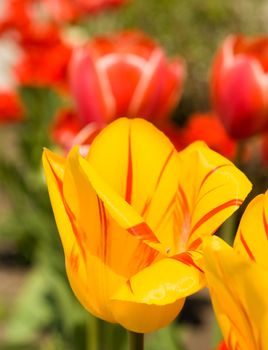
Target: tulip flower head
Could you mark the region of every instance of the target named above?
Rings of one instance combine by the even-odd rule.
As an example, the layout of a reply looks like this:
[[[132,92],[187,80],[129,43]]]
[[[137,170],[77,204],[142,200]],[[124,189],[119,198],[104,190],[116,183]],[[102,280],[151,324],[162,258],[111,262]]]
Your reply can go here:
[[[238,208],[251,188],[250,182],[231,162],[211,150],[204,143],[197,143],[178,153],[165,135],[144,119],[130,119],[122,118],[115,121],[101,131],[95,138],[85,158],[80,155],[78,147],[73,148],[66,159],[45,149],[43,156],[43,162],[52,206],[64,249],[67,273],[72,289],[85,308],[93,314],[109,322],[118,323],[130,330],[143,333],[153,331],[166,325],[174,319],[181,309],[187,296],[204,287],[204,278],[202,270],[202,253],[200,249],[201,237],[213,234],[221,223]]]
[[[179,99],[185,70],[182,60],[178,59],[168,62],[163,49],[141,32],[131,31],[104,37],[95,38],[83,47],[79,48],[74,52],[70,70],[71,88],[79,113],[84,124],[91,122],[97,122],[108,123],[119,117],[134,117],[141,116],[155,122],[167,116],[175,106]]]
[[[268,38],[264,37],[254,38],[250,39],[242,36],[229,36],[224,42],[216,56],[213,66],[211,84],[212,98],[215,109],[229,134],[234,138],[241,139],[249,137],[255,134],[267,131],[268,127]]]
[[[214,237],[206,241],[204,250],[205,268],[205,272],[212,299],[214,309],[220,325],[224,338],[226,346],[228,350],[268,350],[268,337],[266,332],[268,325],[268,303],[267,299],[268,287],[268,269],[267,256],[268,246],[267,242],[268,230],[268,191],[265,194],[257,196],[248,206],[241,220],[234,243],[234,248],[232,248],[219,238]]]

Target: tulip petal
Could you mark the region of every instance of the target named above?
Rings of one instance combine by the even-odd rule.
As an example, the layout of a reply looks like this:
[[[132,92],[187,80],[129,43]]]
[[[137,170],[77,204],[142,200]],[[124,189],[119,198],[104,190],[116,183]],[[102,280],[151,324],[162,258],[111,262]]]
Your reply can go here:
[[[245,211],[242,217],[235,240],[234,245],[235,250],[244,256],[245,256],[267,268],[268,268],[267,253],[268,255],[268,191],[264,194],[259,195],[252,200]]]
[[[110,93],[109,89],[105,88],[103,81],[104,77],[98,72],[96,65],[92,56],[88,53],[86,48],[81,48],[74,52],[70,68],[71,86],[72,92],[77,102],[77,107],[82,118],[82,123],[86,124],[90,122],[97,122],[102,123],[104,119],[109,119],[109,116],[115,108],[114,104],[114,100]]]
[[[170,111],[172,111],[178,102],[180,98],[183,83],[186,73],[186,68],[184,63],[181,59],[176,59],[169,63],[165,68],[164,80],[162,84],[162,90],[160,95],[158,99],[157,110],[155,110],[153,115],[150,120],[154,120],[159,121],[162,119],[163,121]]]
[[[78,147],[70,153],[67,161],[47,150],[44,151],[43,159],[52,206],[64,249],[65,255],[67,274],[72,288],[77,297],[87,310],[96,316],[110,322],[116,322],[110,310],[110,295],[114,293],[118,286],[124,283],[131,276],[154,260],[158,253],[131,235],[113,222],[104,211],[103,207],[95,192],[79,167],[79,157]],[[109,232],[105,231],[108,223],[102,222],[100,216],[102,212],[103,221],[106,217],[109,222]]]
[[[176,316],[178,315],[184,304],[185,299],[180,299],[175,302],[170,304],[164,305],[151,305],[126,301],[114,300],[111,303],[111,307],[115,317],[116,321],[120,324],[125,328],[134,332],[140,333],[144,333],[153,332],[161,328],[166,326],[175,319]]]
[[[163,244],[166,250],[173,245],[173,215],[172,210],[174,206],[180,173],[178,155],[173,146],[165,135],[159,131],[150,123],[142,119],[127,119],[123,118],[114,122],[107,127],[95,138],[87,156],[87,160],[103,180],[113,188],[117,195],[130,204],[143,219]],[[135,225],[139,223],[136,219]]]
[[[159,253],[137,238],[136,234],[143,234],[142,230],[131,235],[129,230],[122,228],[126,220],[135,220],[137,213],[131,211],[131,207],[119,197],[118,201],[113,198],[113,192],[97,175],[91,167],[89,163],[80,156],[78,146],[69,153],[66,163],[63,184],[63,191],[76,235],[77,239],[85,249],[88,279],[86,287],[77,280],[75,270],[67,266],[68,275],[72,288],[80,301],[91,313],[107,321],[115,322],[114,317],[111,312],[110,302],[110,296],[117,290],[118,286],[124,284],[131,276],[152,263],[157,257]],[[127,215],[121,207],[120,199],[127,207]],[[115,218],[119,220],[122,226],[109,214],[116,212]]]
[[[69,218],[67,214],[63,203],[62,186],[63,177],[64,175],[65,159],[57,155],[46,149],[45,149],[43,153],[43,163],[49,194],[57,225],[58,229],[60,233],[65,255],[69,255],[71,251],[76,242],[71,223]]]
[[[124,229],[133,236],[140,240],[145,242],[149,245],[157,249],[162,250],[161,245],[154,233],[139,214],[102,179],[91,165],[91,164],[81,157],[79,159],[79,164],[84,174],[96,192],[98,196],[103,203],[105,208],[114,220]]]
[[[130,54],[120,54],[116,53],[114,54],[106,55],[98,61],[99,72],[106,76],[108,86],[109,85],[116,104],[116,109],[111,116],[113,119],[115,115],[117,118],[122,117],[126,115],[129,117],[133,116],[137,116],[137,114],[126,113],[130,104],[132,98],[141,75],[141,71],[146,63],[143,59],[137,56]],[[111,122],[111,119],[106,121]]]
[[[180,166],[183,171],[181,175],[177,201],[177,221],[180,233],[180,238],[178,242],[180,252],[186,249],[193,249],[200,244],[200,237],[213,234],[217,229],[242,203],[251,188],[251,184],[244,174],[228,160],[222,156],[211,150],[203,142],[196,142],[180,153],[181,159],[181,164]]]
[[[86,286],[88,281],[87,266],[87,262],[81,250],[81,247],[77,241],[76,235],[74,231],[74,227],[64,205],[65,201],[63,195],[62,183],[64,174],[65,159],[45,149],[43,153],[43,164],[51,202],[54,214],[64,251],[67,270],[69,276],[75,275],[77,283],[72,286],[80,301],[85,305],[86,301],[85,292],[81,292],[87,290]],[[99,314],[92,305],[91,309],[94,314]],[[86,297],[93,300],[89,295]]]
[[[235,52],[240,40],[242,45],[244,40],[237,36],[229,36],[225,41],[215,60],[212,71],[212,79],[211,83],[214,106],[220,118],[229,134],[235,138],[246,138],[267,128],[267,75],[262,66],[259,58],[247,52],[247,50],[239,52]]]
[[[152,235],[152,239],[155,238],[153,234],[142,220],[131,207],[113,192],[100,178],[93,169],[88,162],[83,159],[80,155],[77,146],[70,153],[67,160],[63,186],[64,195],[71,211],[79,232],[80,238],[84,243],[88,252],[98,257],[106,264],[119,274],[128,278],[134,273],[151,263],[158,254],[158,252],[142,242],[151,239],[147,235]],[[122,251],[119,256],[118,251]]]
[[[79,153],[78,147],[75,147],[70,153],[67,161],[63,187],[65,197],[76,219],[80,226],[80,231],[83,232],[83,241],[86,242],[87,250],[96,255],[100,255],[101,250],[103,254],[102,259],[109,265],[114,268],[113,264],[108,261],[113,258],[113,253],[120,267],[120,274],[125,275],[122,271],[123,253],[118,257],[118,249],[125,252],[129,260],[134,253],[136,262],[140,264],[141,259],[145,259],[149,253],[149,260],[159,253],[140,242],[149,240],[153,244],[159,244],[153,233],[142,220],[138,214],[101,179],[91,166]],[[130,267],[124,267],[131,271]],[[139,253],[135,252],[139,248]],[[136,257],[140,254],[140,258]],[[115,246],[115,251],[112,250]]]
[[[165,56],[163,50],[159,48],[155,48],[152,52],[149,58],[145,63],[142,72],[139,83],[137,85],[131,101],[128,108],[127,115],[137,117],[138,115],[146,117],[153,116],[156,107],[158,107],[158,100],[161,96],[163,85],[163,77],[165,73],[166,64],[165,60]]]
[[[267,300],[268,286],[267,271],[256,264],[238,254],[222,240],[217,237],[211,237],[205,241],[204,248],[205,272],[212,299],[213,305],[228,349],[267,349],[268,343],[262,348],[260,345],[261,334],[260,333],[260,326],[264,321],[267,326],[268,301]]]
[[[164,305],[169,304],[192,294],[204,287],[204,280],[202,275],[196,268],[181,261],[170,258],[164,258],[139,272],[130,279],[113,295],[112,299],[114,300],[129,301],[137,303],[142,303],[150,305]]]

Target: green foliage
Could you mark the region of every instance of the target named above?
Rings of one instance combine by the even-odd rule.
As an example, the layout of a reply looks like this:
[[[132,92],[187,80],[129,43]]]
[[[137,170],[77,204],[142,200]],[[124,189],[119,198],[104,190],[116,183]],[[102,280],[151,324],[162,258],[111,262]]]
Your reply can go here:
[[[179,326],[173,323],[169,326],[165,328],[160,330],[156,333],[152,335],[148,335],[146,341],[147,339],[146,345],[147,343],[146,350],[162,350],[166,349],[171,350],[184,350],[184,347],[180,340],[180,332],[182,332],[183,328],[177,327]]]
[[[39,88],[35,86],[25,86],[20,88],[20,97],[24,106],[26,107],[26,121],[20,126],[24,129],[21,132],[21,148],[22,155],[29,163],[31,165],[36,168],[40,165],[40,161],[43,147],[48,147],[51,143],[49,136],[50,126],[56,111],[62,104],[62,102],[57,94],[49,88]]]

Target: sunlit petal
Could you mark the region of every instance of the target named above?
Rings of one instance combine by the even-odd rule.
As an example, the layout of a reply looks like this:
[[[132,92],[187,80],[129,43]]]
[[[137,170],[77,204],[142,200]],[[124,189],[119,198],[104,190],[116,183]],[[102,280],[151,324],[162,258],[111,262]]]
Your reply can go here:
[[[242,203],[248,193],[251,189],[251,184],[244,174],[228,160],[222,156],[211,150],[203,142],[196,142],[180,153],[181,163],[180,168],[184,170],[181,174],[177,200],[177,221],[181,230],[179,242],[179,250],[182,251],[186,248],[191,249],[196,246],[201,237],[213,234],[217,229]]]
[[[262,265],[268,269],[268,262],[267,258],[268,252],[268,191],[264,194],[259,195],[252,200],[245,211],[243,215],[239,226],[234,245],[235,250],[241,254]]]
[[[204,281],[203,277],[196,268],[181,261],[169,258],[165,258],[151,265],[132,277],[125,285],[116,292],[112,299],[136,302],[141,303],[159,305],[163,305],[172,303],[179,299],[194,293],[204,287]]]
[[[146,333],[154,331],[166,326],[172,321],[173,321],[183,307],[185,299],[179,299],[173,303],[165,305],[160,305],[139,303],[126,301],[116,300],[111,301],[111,307],[116,318],[117,322],[127,329],[140,333]]]
[[[260,327],[267,318],[268,308],[267,296],[268,290],[268,285],[267,272],[258,265],[237,253],[223,241],[217,237],[212,237],[205,242],[204,253],[206,278],[210,291],[214,307],[226,344],[229,349],[239,349],[244,350],[263,349],[260,344],[261,336],[260,331]],[[264,348],[268,349],[268,342]]]
[[[120,196],[133,207],[146,222],[151,229],[166,248],[172,246],[173,238],[171,232],[164,226],[160,227],[164,219],[167,221],[163,224],[169,225],[168,220],[169,220],[178,184],[180,173],[177,153],[173,146],[167,138],[151,124],[141,119],[127,120],[129,119],[120,119],[109,126],[98,135],[94,141],[87,157],[89,163],[98,173],[117,193]]]

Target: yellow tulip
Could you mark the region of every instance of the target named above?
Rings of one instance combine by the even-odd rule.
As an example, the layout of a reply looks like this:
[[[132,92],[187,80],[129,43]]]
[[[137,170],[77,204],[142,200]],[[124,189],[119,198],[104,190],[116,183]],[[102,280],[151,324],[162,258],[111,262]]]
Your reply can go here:
[[[268,301],[267,297],[268,293],[268,228],[267,224],[268,220],[268,191],[267,193],[258,196],[249,204],[241,220],[235,239],[234,247],[233,249],[218,237],[212,237],[204,242],[204,269],[214,308],[228,350],[268,350]]]
[[[200,246],[202,237],[213,234],[221,223],[238,208],[251,188],[250,182],[231,162],[211,150],[204,144],[199,142],[178,153],[168,139],[150,123],[142,119],[130,119],[123,118],[117,120],[108,126],[95,138],[87,156],[83,158],[76,147],[71,151],[66,159],[45,149],[43,156],[43,162],[52,206],[64,249],[67,273],[72,289],[83,306],[94,315],[109,322],[118,323],[130,330],[143,333],[153,331],[166,325],[174,319],[181,309],[187,296],[201,289],[204,285],[204,276],[201,265],[202,253]]]

